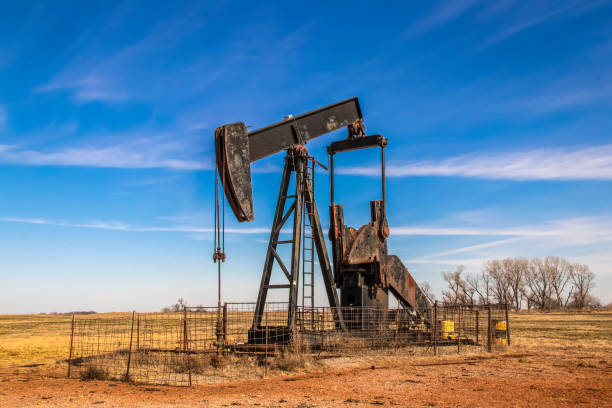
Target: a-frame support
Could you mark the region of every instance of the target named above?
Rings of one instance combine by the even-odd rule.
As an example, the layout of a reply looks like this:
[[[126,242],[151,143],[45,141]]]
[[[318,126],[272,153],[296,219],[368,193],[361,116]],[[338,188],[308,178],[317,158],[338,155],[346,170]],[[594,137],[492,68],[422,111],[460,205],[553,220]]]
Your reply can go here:
[[[341,313],[339,308],[340,304],[336,289],[318,212],[315,201],[312,182],[307,176],[308,157],[304,150],[292,149],[287,151],[280,189],[268,246],[251,332],[261,329],[262,317],[264,313],[267,296],[269,289],[289,289],[289,298],[287,324],[287,329],[292,330],[295,326],[297,309],[302,222],[304,203],[306,206],[306,212],[312,227],[313,238],[330,306],[333,310],[337,327],[344,327]],[[288,280],[288,284],[269,284],[275,259]],[[277,252],[278,245],[287,244],[292,244],[290,270],[285,264]],[[281,230],[293,213],[293,227],[291,240],[279,240]],[[295,173],[295,191],[294,195],[288,195],[290,180]],[[285,210],[288,199],[294,199],[291,205]]]

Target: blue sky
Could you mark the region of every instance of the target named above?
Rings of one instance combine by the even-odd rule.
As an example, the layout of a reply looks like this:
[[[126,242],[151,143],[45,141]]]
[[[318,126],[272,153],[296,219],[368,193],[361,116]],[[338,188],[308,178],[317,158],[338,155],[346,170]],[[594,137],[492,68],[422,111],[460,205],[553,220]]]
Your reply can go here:
[[[597,277],[595,295],[610,303],[612,296],[612,1],[489,1],[459,0],[446,2],[349,3],[275,4],[268,2],[2,2],[0,12],[0,313],[79,310],[157,310],[182,296],[190,304],[215,304],[217,270],[212,262],[213,130],[219,125],[240,120],[255,128],[352,96],[359,96],[368,133],[388,136],[388,216],[392,231],[389,246],[407,265],[417,281],[429,280],[436,290],[442,289],[440,274],[461,264],[476,273],[487,259],[509,256],[560,256],[590,265]],[[255,300],[284,156],[278,154],[254,164],[255,221],[245,225],[229,220],[223,283],[225,300],[251,301]],[[337,200],[345,205],[347,224],[358,226],[368,221],[368,200],[379,198],[378,152],[361,150],[338,157]],[[317,174],[317,201],[327,229],[328,186],[325,173]],[[308,147],[320,161],[326,162],[324,146],[344,136],[344,131],[314,140]],[[318,281],[317,296],[321,303],[325,298]]]

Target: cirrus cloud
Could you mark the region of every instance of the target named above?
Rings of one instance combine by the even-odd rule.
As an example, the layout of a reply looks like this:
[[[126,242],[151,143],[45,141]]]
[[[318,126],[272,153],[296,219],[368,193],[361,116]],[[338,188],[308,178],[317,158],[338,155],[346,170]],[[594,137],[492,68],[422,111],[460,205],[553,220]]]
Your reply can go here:
[[[386,174],[390,177],[424,176],[455,177],[463,177],[489,179],[524,180],[612,180],[612,144],[598,146],[577,148],[567,148],[541,149],[512,153],[503,153],[483,152],[476,154],[464,155],[438,160],[409,162],[404,164],[394,163],[388,166]],[[337,170],[338,174],[370,176],[379,176],[381,169],[377,166],[356,166],[352,167],[342,167]]]

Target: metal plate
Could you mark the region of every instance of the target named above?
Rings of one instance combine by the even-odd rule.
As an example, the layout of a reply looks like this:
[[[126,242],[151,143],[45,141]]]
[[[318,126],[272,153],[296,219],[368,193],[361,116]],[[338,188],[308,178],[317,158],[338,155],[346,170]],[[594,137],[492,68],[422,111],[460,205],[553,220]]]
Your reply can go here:
[[[221,126],[215,130],[215,138],[216,162],[225,195],[238,221],[253,221],[254,217],[253,212],[253,201],[251,179],[250,164],[249,141],[247,129],[244,123],[237,122],[232,124]]]
[[[306,143],[307,141],[346,126],[358,119],[362,119],[361,111],[358,98],[354,97],[343,101],[290,118],[263,128],[258,129],[249,133],[250,153],[252,162],[289,148],[293,145]]]

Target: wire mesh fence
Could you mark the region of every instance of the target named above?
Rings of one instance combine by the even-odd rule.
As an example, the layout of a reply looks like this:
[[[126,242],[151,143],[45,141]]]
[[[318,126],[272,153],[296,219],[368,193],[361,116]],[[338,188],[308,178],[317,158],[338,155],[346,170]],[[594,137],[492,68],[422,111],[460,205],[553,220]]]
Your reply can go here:
[[[255,305],[251,303],[227,303],[220,307],[188,307],[178,313],[132,313],[110,318],[73,318],[68,376],[86,379],[116,379],[151,384],[189,385],[219,382],[229,378],[235,379],[241,372],[266,370],[271,358],[286,362],[289,355],[318,357],[361,354],[366,350],[387,350],[393,353],[432,355],[458,353],[468,351],[491,351],[510,342],[510,328],[505,305],[435,305],[425,314],[418,314],[408,309],[393,309],[366,307],[345,307],[339,308],[319,307],[297,308],[295,324],[290,325],[287,303],[266,303],[259,327],[253,327]]]

